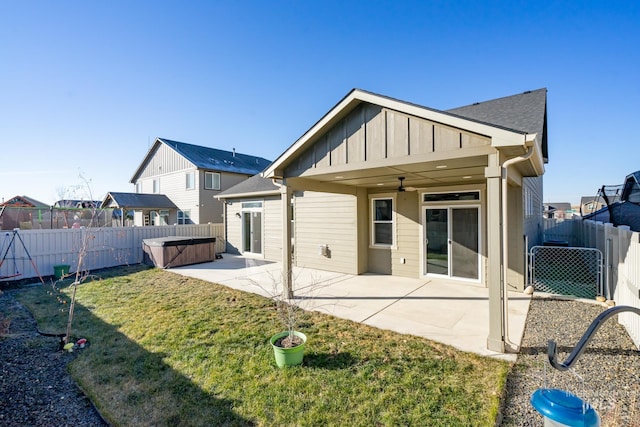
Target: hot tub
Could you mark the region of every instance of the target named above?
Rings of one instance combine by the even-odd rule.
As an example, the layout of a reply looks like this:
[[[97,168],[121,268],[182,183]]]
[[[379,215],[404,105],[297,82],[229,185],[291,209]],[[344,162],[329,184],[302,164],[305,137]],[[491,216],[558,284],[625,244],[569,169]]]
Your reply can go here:
[[[159,268],[168,268],[201,263],[214,261],[215,257],[215,237],[188,237],[173,236],[149,239],[144,239],[142,243],[145,263],[152,265]]]

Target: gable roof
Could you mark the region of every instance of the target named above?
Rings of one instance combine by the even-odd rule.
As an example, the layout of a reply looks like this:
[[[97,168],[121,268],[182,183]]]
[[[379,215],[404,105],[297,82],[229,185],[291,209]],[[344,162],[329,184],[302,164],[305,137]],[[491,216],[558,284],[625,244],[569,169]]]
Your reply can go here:
[[[543,133],[536,134],[528,130],[515,128],[516,122],[492,123],[471,116],[469,111],[455,112],[434,109],[381,95],[357,89],[353,89],[327,113],[284,152],[263,172],[263,176],[270,177],[278,177],[290,162],[306,148],[307,144],[312,143],[314,136],[321,134],[340,120],[362,103],[370,103],[406,114],[440,123],[449,126],[491,137],[491,142],[494,147],[523,147],[535,140],[539,141],[540,149],[534,145],[536,152],[532,159],[536,172],[541,174],[544,169],[542,162],[546,160],[541,151]],[[546,116],[546,88],[535,92],[545,93],[543,111]],[[526,109],[520,113],[526,114]],[[539,122],[546,123],[546,119]],[[540,127],[544,131],[545,126]],[[536,111],[540,112],[540,107]]]
[[[27,196],[15,196],[3,203],[0,203],[0,207],[1,206],[28,207],[49,208],[49,205]]]
[[[237,197],[242,197],[246,196],[249,197],[261,195],[273,195],[280,194],[280,188],[274,184],[272,179],[263,178],[261,174],[257,174],[252,177],[239,183],[232,187],[220,193],[217,197],[219,199],[223,199]]]
[[[234,151],[228,151],[181,142],[163,138],[157,138],[154,144],[149,151],[129,182],[134,183],[149,160],[157,150],[160,144],[164,144],[186,159],[199,169],[249,175],[253,175],[260,172],[272,162],[268,160],[260,157],[238,153]]]
[[[169,209],[176,209],[177,207],[166,195],[162,194],[127,193],[121,192],[108,192],[103,201],[102,200],[101,208],[117,207],[132,209],[158,209],[162,208]]]
[[[536,133],[541,136],[542,148],[544,159],[548,162],[547,131],[547,107],[546,102],[547,88],[543,88],[532,91],[528,91],[518,94],[447,110],[447,112],[475,120],[531,133]]]
[[[62,199],[54,202],[54,207],[71,208],[90,208],[97,207],[101,205],[101,201],[97,200],[97,201],[84,200],[76,199]]]

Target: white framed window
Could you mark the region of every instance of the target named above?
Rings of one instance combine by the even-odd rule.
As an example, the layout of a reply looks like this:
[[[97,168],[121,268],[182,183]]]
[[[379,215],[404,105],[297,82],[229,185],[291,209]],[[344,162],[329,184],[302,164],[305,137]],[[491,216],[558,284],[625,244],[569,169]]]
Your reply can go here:
[[[177,223],[180,224],[189,224],[191,223],[190,214],[190,210],[179,210],[177,213]]]
[[[160,192],[160,186],[159,179],[153,179],[153,193],[156,194]]]
[[[195,173],[196,172],[192,171],[191,172],[187,172],[185,176],[186,179],[185,186],[186,189],[189,190],[195,189]]]
[[[371,246],[388,247],[394,246],[395,241],[395,224],[394,201],[393,197],[379,197],[375,198],[371,198]]]
[[[220,173],[214,172],[205,172],[205,189],[212,190],[220,190]]]

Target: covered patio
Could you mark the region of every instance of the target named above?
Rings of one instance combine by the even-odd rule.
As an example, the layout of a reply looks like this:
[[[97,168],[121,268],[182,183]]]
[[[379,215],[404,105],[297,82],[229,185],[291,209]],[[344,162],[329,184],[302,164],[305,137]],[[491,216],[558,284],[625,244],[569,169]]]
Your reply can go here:
[[[422,337],[455,347],[460,350],[509,361],[516,361],[516,355],[488,350],[486,344],[489,331],[489,290],[469,283],[434,279],[417,279],[385,275],[370,274],[354,275],[307,268],[293,267],[293,286],[296,299],[302,308],[317,311],[379,328]],[[269,296],[282,290],[282,263],[234,255],[225,254],[223,258],[213,262],[176,268],[169,270],[175,273],[200,279],[244,291]],[[520,345],[531,298],[527,295],[517,292],[509,292],[508,327],[511,342]]]

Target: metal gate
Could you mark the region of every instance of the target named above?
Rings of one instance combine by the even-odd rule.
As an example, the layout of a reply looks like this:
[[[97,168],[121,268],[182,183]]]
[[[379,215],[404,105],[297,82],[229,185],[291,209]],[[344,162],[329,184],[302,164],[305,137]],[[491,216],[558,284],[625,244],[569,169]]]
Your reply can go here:
[[[546,246],[533,246],[530,253],[531,261],[531,283],[536,291],[594,299],[597,295],[603,295],[603,259],[602,252],[597,249],[574,247]]]

